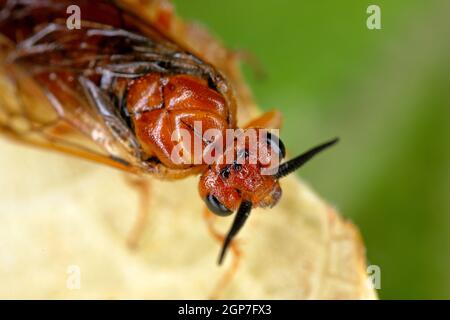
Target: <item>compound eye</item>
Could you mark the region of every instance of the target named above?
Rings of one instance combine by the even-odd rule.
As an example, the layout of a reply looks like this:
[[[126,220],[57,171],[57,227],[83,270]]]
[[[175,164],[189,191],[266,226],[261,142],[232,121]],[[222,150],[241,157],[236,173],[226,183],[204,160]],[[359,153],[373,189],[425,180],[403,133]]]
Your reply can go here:
[[[222,216],[228,216],[232,214],[233,212],[224,206],[214,195],[210,194],[206,197],[205,201],[207,206],[209,210],[217,215]]]
[[[285,158],[286,154],[286,150],[284,145],[282,141],[275,135],[274,135],[269,132],[267,132],[267,142],[271,149],[273,150],[278,154],[279,154],[281,159]]]

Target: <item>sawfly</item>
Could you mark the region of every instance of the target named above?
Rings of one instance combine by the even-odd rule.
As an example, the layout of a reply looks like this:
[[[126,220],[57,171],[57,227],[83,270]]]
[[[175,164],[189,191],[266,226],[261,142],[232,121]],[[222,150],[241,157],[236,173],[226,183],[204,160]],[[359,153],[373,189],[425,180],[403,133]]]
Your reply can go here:
[[[66,153],[140,175],[148,175],[164,179],[179,179],[191,175],[200,175],[199,192],[209,211],[221,216],[235,215],[231,228],[224,238],[218,262],[222,262],[232,240],[243,226],[253,207],[273,207],[281,198],[280,179],[296,170],[318,153],[336,143],[336,138],[287,161],[285,147],[277,135],[265,130],[275,124],[278,112],[269,112],[241,127],[237,123],[238,102],[235,88],[221,68],[208,61],[169,31],[172,21],[171,9],[166,1],[148,1],[153,9],[151,17],[130,9],[123,1],[54,0],[2,0],[0,15],[0,71],[4,79],[0,96],[0,132],[13,139],[37,146]],[[220,147],[234,160],[220,161],[174,161],[173,151],[177,146],[181,160],[193,160],[188,148],[199,139],[201,148],[219,144],[203,137],[211,129],[224,135],[227,130],[238,130],[243,137],[252,130],[257,133],[253,142],[257,148],[265,148],[264,157],[251,161],[250,141],[238,146],[235,138],[225,143],[222,139]],[[77,6],[81,15],[79,28],[68,28],[68,6]],[[261,172],[272,159],[279,162],[270,175]],[[181,139],[182,132],[192,134],[190,139]],[[196,130],[196,123],[202,129]]]

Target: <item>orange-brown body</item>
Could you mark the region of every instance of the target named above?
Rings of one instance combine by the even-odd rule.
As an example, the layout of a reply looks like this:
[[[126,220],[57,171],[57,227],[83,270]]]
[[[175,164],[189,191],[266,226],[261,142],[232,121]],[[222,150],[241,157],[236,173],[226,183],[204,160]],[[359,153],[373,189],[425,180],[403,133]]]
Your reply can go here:
[[[334,144],[337,139],[319,146],[277,167],[278,172],[266,175],[261,172],[268,165],[263,161],[250,162],[246,154],[252,149],[247,144],[243,150],[232,141],[221,141],[223,151],[228,150],[242,161],[208,163],[202,160],[177,163],[172,156],[175,146],[182,146],[182,151],[191,149],[197,136],[201,136],[201,148],[207,147],[211,142],[203,139],[204,132],[211,128],[223,134],[228,129],[236,129],[236,101],[232,85],[218,66],[213,65],[192,51],[183,39],[174,40],[167,31],[172,25],[171,10],[165,6],[156,6],[155,16],[151,18],[140,16],[120,6],[117,1],[61,0],[0,0],[0,68],[8,76],[14,95],[19,96],[17,105],[0,99],[0,132],[20,141],[90,159],[130,172],[166,178],[181,178],[191,174],[201,174],[199,192],[210,210],[220,215],[227,215],[237,210],[236,218],[225,241],[220,261],[232,239],[242,226],[253,207],[273,207],[281,198],[280,178],[297,169],[317,153]],[[285,156],[284,147],[277,137],[268,134],[259,136],[254,145],[265,150],[263,158],[282,160]],[[82,14],[81,29],[69,29],[65,23],[68,16],[66,9],[72,5],[78,5]],[[258,132],[270,124],[277,113],[269,113],[245,126],[244,133],[256,127]],[[189,142],[181,138],[181,131],[190,131]],[[227,57],[225,53],[216,63],[226,66]],[[196,131],[195,122],[201,123],[201,131]],[[234,77],[232,70],[226,73]]]
[[[171,159],[174,146],[180,143],[186,143],[185,150],[192,148],[197,134],[202,136],[207,129],[217,129],[225,137],[225,129],[232,129],[228,106],[223,96],[209,86],[205,80],[186,75],[165,76],[157,73],[151,73],[132,81],[128,84],[127,99],[127,108],[131,118],[136,135],[148,157],[156,157],[166,166],[172,168],[184,168],[195,165],[205,167],[208,163],[193,164],[193,157],[189,164],[178,164]],[[213,194],[223,205],[231,210],[236,210],[242,199],[250,199],[255,206],[265,207],[274,205],[281,196],[281,189],[277,181],[270,175],[261,175],[262,163],[252,164],[248,163],[240,164],[213,163],[209,164],[210,170],[206,170],[200,180],[199,191],[202,198],[206,198],[208,194]],[[179,141],[173,138],[180,129],[185,129],[192,133],[190,142]],[[194,126],[196,121],[201,123],[202,132],[194,132]],[[202,140],[202,149],[207,148],[207,142]],[[225,141],[222,141],[224,150],[226,148]]]
[[[152,73],[132,81],[128,86],[127,107],[133,122],[136,135],[148,157],[156,156],[165,166],[172,168],[185,168],[191,164],[178,164],[171,160],[171,154],[174,146],[182,141],[173,140],[172,136],[182,128],[192,132],[192,141],[188,144],[193,147],[195,135],[203,135],[204,131],[214,128],[222,132],[231,127],[228,105],[222,95],[210,88],[205,80],[186,75],[163,76],[157,73]],[[195,121],[201,122],[203,131],[194,134],[193,130]],[[206,147],[206,143],[202,141],[203,147]]]

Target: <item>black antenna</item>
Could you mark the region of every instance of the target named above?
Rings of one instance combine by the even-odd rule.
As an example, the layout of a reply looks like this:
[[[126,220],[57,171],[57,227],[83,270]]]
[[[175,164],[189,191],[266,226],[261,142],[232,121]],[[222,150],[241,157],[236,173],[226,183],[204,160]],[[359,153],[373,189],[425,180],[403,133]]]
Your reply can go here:
[[[300,155],[280,165],[276,174],[273,176],[278,179],[283,177],[295,171],[301,167],[301,166],[307,162],[317,154],[326,149],[337,143],[340,139],[336,138],[335,139],[315,147]]]
[[[250,214],[252,206],[252,202],[244,200],[241,203],[230,230],[228,233],[226,238],[223,244],[222,250],[219,257],[218,264],[221,265],[222,263],[228,248],[232,240],[243,226],[247,219]]]

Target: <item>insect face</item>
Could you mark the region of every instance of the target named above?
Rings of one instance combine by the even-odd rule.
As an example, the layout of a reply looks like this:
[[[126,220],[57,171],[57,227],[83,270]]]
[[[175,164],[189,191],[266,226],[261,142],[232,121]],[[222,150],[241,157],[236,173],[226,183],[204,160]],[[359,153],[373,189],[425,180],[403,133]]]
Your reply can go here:
[[[234,211],[238,209],[240,203],[244,200],[248,200],[256,207],[271,207],[275,205],[281,196],[281,190],[278,181],[273,176],[261,174],[261,167],[257,164],[247,163],[241,164],[237,163],[218,165],[214,165],[203,174],[200,180],[200,193],[202,197],[206,202],[209,208],[214,207],[223,207],[230,211]],[[215,210],[210,210],[219,215],[225,215]],[[220,202],[220,206],[216,204]]]
[[[272,207],[277,203],[281,196],[281,189],[277,180],[272,174],[265,173],[264,169],[268,167],[270,163],[277,163],[285,157],[285,148],[281,141],[274,135],[266,131],[262,139],[256,142],[256,148],[250,148],[247,142],[244,148],[240,148],[236,141],[233,146],[234,160],[230,163],[215,163],[210,166],[202,176],[200,180],[200,194],[212,212],[222,216],[227,215],[231,212],[237,210],[241,202],[245,200],[251,202],[254,207]],[[254,157],[252,162],[252,152],[259,154]],[[247,129],[257,131],[259,129]]]
[[[216,164],[210,167],[200,178],[200,195],[205,200],[208,207],[212,212],[222,216],[231,214],[232,211],[237,211],[233,224],[225,240],[219,259],[219,265],[222,261],[232,239],[242,227],[250,214],[252,208],[257,207],[272,207],[277,204],[281,197],[282,191],[279,183],[279,179],[295,171],[317,154],[335,144],[339,140],[335,139],[313,148],[301,155],[279,165],[274,173],[269,175],[263,174],[261,170],[263,166],[259,161],[254,164],[250,163],[247,150],[243,151],[234,150],[239,159],[239,154],[244,154],[245,160],[242,164],[236,161],[231,164]],[[265,142],[268,146],[266,156],[284,158],[285,154],[285,148],[281,141],[275,136],[267,133],[265,141],[259,141],[259,145]]]

